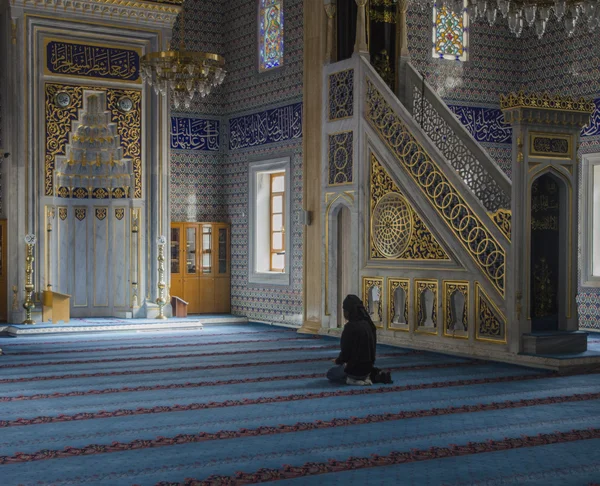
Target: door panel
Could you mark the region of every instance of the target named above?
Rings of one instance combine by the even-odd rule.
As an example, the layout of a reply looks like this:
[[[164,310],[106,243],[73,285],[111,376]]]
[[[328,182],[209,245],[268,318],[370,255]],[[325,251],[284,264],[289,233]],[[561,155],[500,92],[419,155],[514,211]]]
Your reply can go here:
[[[188,302],[188,313],[196,313],[201,312],[201,299],[199,299],[200,291],[200,278],[191,278],[189,277],[184,279],[183,286],[183,299]]]
[[[199,312],[204,313],[215,313],[215,308],[214,304],[215,300],[215,279],[210,277],[201,279],[200,293],[200,297],[201,307]]]
[[[6,233],[7,224],[6,220],[0,220],[0,322],[6,322],[7,318],[7,309],[8,305],[7,298],[7,270],[6,266],[7,262],[7,231]]]
[[[230,297],[231,293],[230,284],[230,277],[221,277],[219,278],[215,278],[215,308],[214,312],[219,313],[230,313]]]

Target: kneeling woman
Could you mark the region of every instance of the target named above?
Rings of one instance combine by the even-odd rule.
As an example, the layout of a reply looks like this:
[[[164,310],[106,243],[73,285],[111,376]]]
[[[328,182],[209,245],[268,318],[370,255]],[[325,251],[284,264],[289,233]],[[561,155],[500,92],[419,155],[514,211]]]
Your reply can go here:
[[[336,366],[330,369],[326,375],[329,380],[336,383],[346,383],[352,385],[372,385],[371,374],[374,369],[376,353],[376,329],[361,300],[355,295],[348,295],[343,302],[344,317],[347,321],[341,336],[341,352],[335,360]]]

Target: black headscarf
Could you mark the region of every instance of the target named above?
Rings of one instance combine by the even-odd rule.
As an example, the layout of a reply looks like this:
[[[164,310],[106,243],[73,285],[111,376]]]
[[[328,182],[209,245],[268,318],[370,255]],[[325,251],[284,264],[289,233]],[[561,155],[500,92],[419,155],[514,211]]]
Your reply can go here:
[[[351,294],[346,296],[343,302],[343,310],[347,313],[349,321],[358,321],[363,320],[367,322],[372,326],[373,330],[376,329],[374,324],[362,301],[358,296]]]

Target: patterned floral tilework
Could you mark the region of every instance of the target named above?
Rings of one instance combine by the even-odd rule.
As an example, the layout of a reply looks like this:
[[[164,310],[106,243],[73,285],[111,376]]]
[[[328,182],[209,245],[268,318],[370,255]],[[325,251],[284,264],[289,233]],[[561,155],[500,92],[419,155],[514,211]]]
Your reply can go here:
[[[580,292],[577,297],[579,316],[579,325],[581,328],[594,329],[600,330],[600,292]]]
[[[220,145],[220,121],[200,118],[194,118],[186,116],[171,116],[170,139],[170,148],[173,150],[215,151],[219,151]]]
[[[582,25],[578,25],[573,36],[568,37],[563,27],[553,19],[548,24],[546,34],[539,41],[530,28],[524,31],[523,44],[527,48],[523,50],[523,71],[522,84],[531,92],[547,91],[554,94],[577,96],[597,96],[600,92],[600,36],[591,33]]]
[[[292,104],[241,116],[234,117],[229,119],[229,150],[235,150],[293,139],[298,139],[302,137],[302,113],[303,107],[302,102]]]
[[[302,208],[303,179],[302,158],[302,140],[292,140],[282,143],[262,146],[230,154],[223,166],[224,183],[223,188],[227,205],[226,220],[231,222],[231,269],[232,313],[246,316],[251,319],[266,321],[282,321],[282,314],[285,320],[297,324],[301,323],[303,309],[302,298],[303,266],[303,226],[298,217]],[[291,259],[291,277],[289,286],[274,286],[248,285],[248,279],[248,164],[249,160],[268,160],[283,154],[291,154]]]
[[[512,145],[508,144],[493,144],[481,143],[482,147],[487,151],[490,156],[498,165],[504,172],[509,178],[512,178]]]
[[[354,98],[354,69],[349,69],[329,75],[328,97],[329,113],[328,117],[330,121],[351,117],[353,116]]]
[[[521,76],[521,59],[524,43],[511,34],[507,26],[507,21],[499,16],[494,26],[490,27],[487,22],[478,21],[470,23],[469,32],[470,49],[468,62],[460,62],[433,58],[431,54],[431,28],[433,20],[432,8],[422,10],[414,3],[409,6],[407,19],[408,24],[409,47],[411,55],[411,61],[443,99],[473,102],[482,105],[499,105],[499,95],[518,90]]]
[[[257,25],[258,5],[257,1],[239,0],[231,0],[226,2],[213,2],[217,4],[223,4],[225,12],[225,39],[226,43],[225,54],[227,74],[223,87],[226,94],[223,107],[226,114],[241,113],[248,110],[258,111],[267,106],[282,104],[292,99],[299,99],[302,95],[303,63],[303,0],[285,0],[284,5],[285,26],[284,39],[285,44],[283,65],[264,73],[258,73],[258,29]]]
[[[222,189],[223,183],[222,167],[223,159],[223,154],[205,154],[201,155],[187,151],[172,151],[171,155],[170,202],[172,221],[223,221],[225,217],[223,193]]]
[[[348,131],[329,135],[329,151],[328,164],[329,162],[328,181],[328,185],[350,184],[353,180],[353,131]]]
[[[230,2],[203,0],[195,0],[191,2],[185,2],[183,6],[184,10],[185,36],[185,49],[196,50],[224,55],[226,48],[226,40],[225,35],[226,31],[223,27],[225,21],[226,7]],[[222,85],[213,89],[208,97],[195,96],[189,109],[179,107],[177,111],[205,115],[223,115],[224,90]],[[182,17],[180,14],[174,26],[171,47],[180,47],[181,39]],[[226,58],[225,70],[230,71],[229,60]]]

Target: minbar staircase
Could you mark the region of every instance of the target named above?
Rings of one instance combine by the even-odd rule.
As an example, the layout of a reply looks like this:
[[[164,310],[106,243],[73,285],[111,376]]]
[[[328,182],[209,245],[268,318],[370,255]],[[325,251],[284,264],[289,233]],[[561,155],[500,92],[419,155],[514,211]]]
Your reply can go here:
[[[326,66],[323,167],[325,204],[322,211],[325,239],[324,297],[325,301],[324,329],[339,328],[340,291],[344,280],[351,280],[349,288],[361,295],[380,331],[381,340],[399,344],[410,344],[423,348],[508,360],[520,353],[546,353],[577,352],[584,348],[585,333],[569,333],[568,340],[546,334],[539,349],[521,324],[521,291],[511,285],[518,273],[516,253],[511,245],[512,183],[410,63],[404,63],[399,97],[394,94],[364,57],[356,55],[350,59]],[[340,258],[338,239],[352,240],[350,252],[354,257],[349,269]],[[339,212],[345,207],[351,211],[351,229],[340,227]]]

